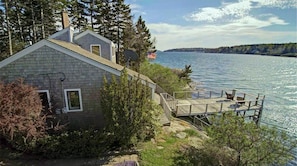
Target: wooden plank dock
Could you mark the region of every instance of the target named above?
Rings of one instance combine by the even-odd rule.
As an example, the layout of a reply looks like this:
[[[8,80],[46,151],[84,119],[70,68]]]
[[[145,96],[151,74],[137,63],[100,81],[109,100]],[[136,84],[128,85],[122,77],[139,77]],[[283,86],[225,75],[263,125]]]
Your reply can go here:
[[[257,96],[251,95],[233,90],[229,93],[223,90],[219,93],[213,92],[185,91],[181,92],[175,92],[172,97],[166,93],[161,94],[161,99],[162,107],[166,105],[167,115],[169,111],[175,116],[178,117],[206,117],[210,115],[213,115],[217,113],[222,113],[228,111],[234,111],[238,115],[245,117],[251,118],[258,124],[260,120],[263,108],[265,96],[258,94]]]

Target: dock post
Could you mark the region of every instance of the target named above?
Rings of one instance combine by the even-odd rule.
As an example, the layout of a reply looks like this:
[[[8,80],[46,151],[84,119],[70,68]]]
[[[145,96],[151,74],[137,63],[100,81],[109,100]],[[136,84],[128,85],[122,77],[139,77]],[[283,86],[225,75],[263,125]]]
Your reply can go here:
[[[253,101],[249,101],[248,110],[250,110],[251,102]]]
[[[208,108],[208,104],[206,104],[205,114],[206,113],[207,113]]]
[[[190,105],[189,116],[191,115],[192,108],[192,104]]]
[[[223,104],[223,102],[221,102],[221,103],[220,111],[218,112],[222,112]]]
[[[221,92],[221,97],[223,97],[223,89]]]
[[[210,95],[209,97],[210,99],[212,95],[212,91],[210,91]]]

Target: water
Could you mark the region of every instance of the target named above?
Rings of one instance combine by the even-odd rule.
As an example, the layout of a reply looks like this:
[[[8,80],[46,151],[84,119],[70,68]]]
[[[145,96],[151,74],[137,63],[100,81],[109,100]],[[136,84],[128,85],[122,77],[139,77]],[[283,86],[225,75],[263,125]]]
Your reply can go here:
[[[183,69],[187,65],[191,65],[192,71],[191,77],[193,81],[201,83],[200,88],[211,90],[236,89],[251,94],[256,94],[260,93],[266,95],[263,114],[261,121],[263,123],[278,126],[280,129],[288,131],[289,134],[293,136],[297,136],[297,58],[278,57],[255,55],[222,54],[197,53],[179,52],[159,52],[157,58],[153,62],[172,68],[178,68]]]

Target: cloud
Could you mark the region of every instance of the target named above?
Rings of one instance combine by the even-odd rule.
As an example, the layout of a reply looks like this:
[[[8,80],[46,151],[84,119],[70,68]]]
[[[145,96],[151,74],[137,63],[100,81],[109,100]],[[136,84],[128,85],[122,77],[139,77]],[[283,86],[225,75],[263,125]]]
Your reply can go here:
[[[198,11],[193,13],[188,16],[184,17],[187,19],[185,20],[202,21],[212,22],[219,21],[225,21],[232,20],[238,18],[243,17],[249,14],[249,12],[251,9],[251,2],[248,0],[244,1],[240,1],[235,3],[223,3],[221,7],[216,8],[212,7],[207,7],[199,9]]]
[[[296,0],[252,0],[250,1],[255,2],[255,7],[261,7],[266,6],[264,7],[279,8],[283,9],[290,8],[297,8],[297,4]]]
[[[255,8],[267,7],[274,8],[279,8],[283,9],[288,8],[297,8],[297,5],[296,0],[238,0],[237,2],[229,3],[222,3],[220,7],[214,8],[216,7],[207,7],[198,9],[198,11],[192,13],[192,14],[185,16],[185,19],[189,21],[194,21],[219,22],[231,22],[237,19],[239,19],[247,16],[251,14],[249,13]]]
[[[132,12],[132,16],[133,14],[142,15],[146,15],[146,13],[140,9],[142,9],[142,6],[138,5],[139,4],[131,3],[133,4],[129,4],[130,8]]]
[[[296,32],[294,31],[289,32],[275,31],[267,31],[260,29],[262,28],[277,24],[282,25],[288,24],[287,23],[275,16],[271,15],[261,20],[251,16],[246,16],[229,23],[218,25],[210,25],[212,24],[196,26],[198,25],[185,26],[163,23],[148,24],[151,34],[157,39],[157,49],[164,50],[172,48],[189,47],[206,47],[210,48],[224,46],[229,46],[243,44],[270,43],[273,41],[276,42],[296,42]]]

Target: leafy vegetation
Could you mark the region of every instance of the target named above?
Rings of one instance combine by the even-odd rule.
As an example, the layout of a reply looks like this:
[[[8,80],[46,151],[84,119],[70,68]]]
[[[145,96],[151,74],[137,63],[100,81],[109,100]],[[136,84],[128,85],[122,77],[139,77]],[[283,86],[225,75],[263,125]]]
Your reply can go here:
[[[179,74],[174,73],[172,69],[168,68],[158,64],[148,63],[150,62],[146,61],[145,62],[141,64],[140,70],[140,74],[141,73],[147,76],[151,79],[158,85],[164,89],[167,93],[172,94],[173,94],[173,92],[182,90],[187,84],[187,79],[180,79],[178,75]]]
[[[179,69],[172,69],[173,73],[174,72],[177,76],[178,74],[179,80],[183,80],[186,81],[187,84],[191,83],[192,81],[190,77],[190,75],[192,72],[191,65],[185,65],[185,68],[181,70]]]
[[[228,47],[210,48],[185,48],[166,50],[169,52],[177,51],[178,52],[197,52],[216,53],[225,53],[244,54],[257,54],[264,55],[283,56],[289,56],[296,57],[297,55],[297,43],[285,43],[283,44],[262,44],[244,45]]]
[[[31,153],[40,156],[44,158],[66,158],[89,157],[98,157],[103,153],[107,151],[108,147],[106,144],[107,139],[102,131],[95,130],[89,129],[91,130],[84,130],[70,131],[62,132],[61,134],[53,135],[48,135],[43,138],[38,140],[35,146],[31,149]]]
[[[129,79],[126,70],[123,71],[118,81],[114,76],[109,83],[105,78],[104,85],[100,91],[101,97],[100,101],[102,108],[106,121],[106,132],[108,132],[110,142],[118,146],[123,147],[130,147],[131,145],[135,145],[139,142],[149,138],[154,137],[154,134],[158,120],[159,113],[152,103],[150,99],[151,94],[148,86],[144,85],[140,79],[141,78],[133,78]]]
[[[182,132],[187,133],[187,139],[178,139],[174,133],[161,133],[154,139],[156,140],[143,143],[140,147],[142,150],[140,154],[142,165],[178,165],[182,166],[217,165],[267,165],[285,165],[292,157],[291,150],[296,147],[297,140],[288,136],[287,134],[265,126],[259,128],[253,123],[245,123],[243,119],[230,112],[213,118],[213,125],[206,129],[208,137],[201,137],[201,133],[191,129],[187,129]]]
[[[21,80],[8,84],[0,83],[0,138],[2,137],[6,140],[15,148],[22,151],[26,151],[28,147],[32,146],[38,139],[43,138],[46,134],[46,128],[47,130],[46,121],[46,115],[42,113],[42,105],[38,94],[35,88],[31,86],[24,84],[22,80]]]
[[[285,132],[279,131],[273,128],[269,128],[265,126],[259,127],[253,122],[246,123],[243,118],[238,116],[231,112],[222,114],[218,119],[214,119],[214,123],[207,129],[207,133],[211,138],[208,142],[209,146],[213,146],[215,147],[222,148],[227,147],[231,149],[226,152],[232,158],[232,165],[268,165],[273,164],[282,165],[289,161],[293,157],[290,151],[297,146],[297,140],[294,139],[288,136]],[[220,160],[219,158],[216,159]]]

